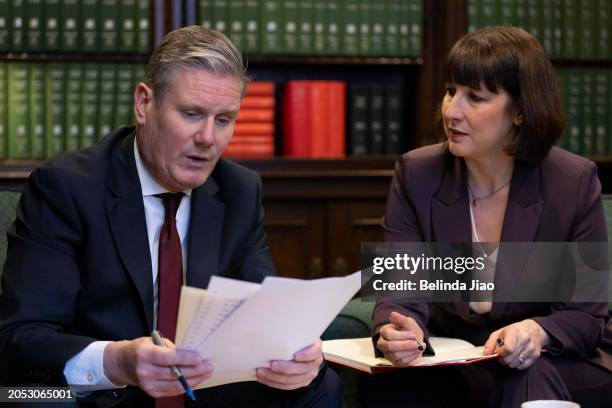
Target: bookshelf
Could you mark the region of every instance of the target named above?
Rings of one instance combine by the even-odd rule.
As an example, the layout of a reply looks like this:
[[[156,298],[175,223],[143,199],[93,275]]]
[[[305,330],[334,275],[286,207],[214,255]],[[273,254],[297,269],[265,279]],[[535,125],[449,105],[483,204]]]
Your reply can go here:
[[[241,163],[259,172],[263,177],[268,240],[276,263],[283,275],[308,278],[344,274],[358,268],[361,241],[376,241],[382,238],[380,222],[397,155],[347,157],[343,159],[296,159],[282,156],[282,116],[281,103],[284,85],[290,80],[342,80],[349,84],[379,82],[386,84],[401,84],[404,150],[434,142],[433,115],[442,96],[443,86],[439,77],[442,59],[454,42],[470,29],[470,14],[474,6],[490,5],[500,13],[502,4],[520,6],[525,0],[423,0],[420,53],[413,55],[346,55],[291,52],[245,52],[249,75],[256,80],[273,81],[276,85],[275,157],[267,159],[237,159]],[[14,51],[0,48],[0,64],[12,62],[43,63],[79,63],[85,60],[92,63],[125,63],[141,64],[147,61],[148,52],[107,51],[103,52],[47,50],[29,51]],[[148,36],[150,44],[156,44],[166,32],[184,25],[200,23],[200,7],[213,4],[215,0],[196,1],[146,0],[149,8]],[[20,189],[27,175],[46,159],[0,160],[0,188]],[[555,55],[552,60],[556,69],[588,69],[612,71],[612,58]],[[612,153],[590,155],[598,165],[604,192],[612,193]],[[542,5],[549,0],[536,0]],[[0,41],[3,34],[0,26]]]

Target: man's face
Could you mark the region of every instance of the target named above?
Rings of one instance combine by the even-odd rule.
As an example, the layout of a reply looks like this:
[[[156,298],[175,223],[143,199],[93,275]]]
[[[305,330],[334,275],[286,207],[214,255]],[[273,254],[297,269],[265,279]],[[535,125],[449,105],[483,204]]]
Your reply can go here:
[[[136,118],[139,126],[138,143],[140,154],[147,169],[160,184],[172,192],[195,188],[203,184],[208,178],[231,138],[235,120],[239,110],[241,99],[242,83],[239,79],[232,76],[213,73],[203,69],[179,68],[170,74],[167,88],[161,102],[151,89],[142,83],[138,85],[135,92]]]

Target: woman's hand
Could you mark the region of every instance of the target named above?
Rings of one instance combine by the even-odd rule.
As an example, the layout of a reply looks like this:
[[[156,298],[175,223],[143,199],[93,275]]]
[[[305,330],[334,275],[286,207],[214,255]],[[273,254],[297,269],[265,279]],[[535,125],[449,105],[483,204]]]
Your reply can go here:
[[[422,330],[413,318],[405,316],[396,312],[392,312],[389,317],[390,323],[382,326],[379,332],[380,336],[376,346],[379,350],[383,352],[386,359],[387,359],[397,366],[409,366],[419,361],[424,350],[424,344],[423,339],[424,335]]]
[[[526,369],[532,365],[540,356],[541,348],[549,344],[550,339],[545,330],[535,321],[531,319],[527,319],[504,327],[492,333],[485,344],[484,354],[487,355],[497,352],[499,356],[498,360],[503,364],[509,367],[521,370]]]

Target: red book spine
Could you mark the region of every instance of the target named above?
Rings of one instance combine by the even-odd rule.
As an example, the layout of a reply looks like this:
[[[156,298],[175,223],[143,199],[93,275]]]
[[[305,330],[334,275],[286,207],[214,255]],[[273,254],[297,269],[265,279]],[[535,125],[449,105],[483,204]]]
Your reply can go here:
[[[311,85],[309,95],[309,99],[310,111],[309,120],[311,124],[310,139],[310,157],[319,158],[328,156],[329,134],[328,118],[330,114],[329,109],[328,85],[327,81],[311,81]]]
[[[265,108],[274,109],[275,104],[274,103],[274,96],[254,96],[246,95],[242,100],[241,105],[241,109],[248,108],[260,108],[258,109]]]
[[[236,123],[234,126],[234,135],[245,134],[274,134],[274,123],[263,123],[245,122],[243,123]]]
[[[328,153],[327,157],[341,158],[345,157],[346,125],[346,83],[339,81],[335,81],[328,84],[328,127],[329,131],[328,144]]]
[[[289,81],[286,85],[282,104],[283,114],[282,122],[283,124],[283,154],[292,157],[308,157],[310,154],[310,119],[308,97],[309,81]]]
[[[246,109],[241,109],[236,120],[238,123],[243,122],[274,122],[274,109],[264,109],[244,108]]]
[[[268,81],[254,81],[249,83],[248,82],[246,95],[251,96],[274,96],[274,82]]]

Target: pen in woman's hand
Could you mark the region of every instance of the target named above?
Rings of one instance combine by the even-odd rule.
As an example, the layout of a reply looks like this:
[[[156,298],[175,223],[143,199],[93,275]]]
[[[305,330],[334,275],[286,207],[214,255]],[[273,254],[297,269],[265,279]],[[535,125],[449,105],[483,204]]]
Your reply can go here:
[[[193,391],[185,379],[184,375],[179,367],[172,365],[171,369],[181,384],[186,394],[191,400],[195,401],[195,396]],[[164,347],[164,343],[159,332],[156,329],[151,335],[154,344],[158,346]]]

